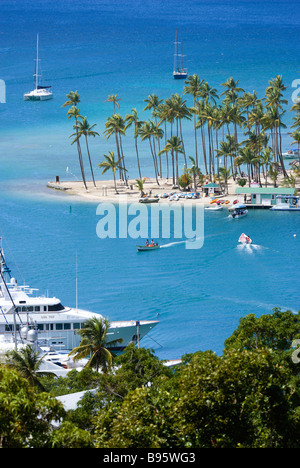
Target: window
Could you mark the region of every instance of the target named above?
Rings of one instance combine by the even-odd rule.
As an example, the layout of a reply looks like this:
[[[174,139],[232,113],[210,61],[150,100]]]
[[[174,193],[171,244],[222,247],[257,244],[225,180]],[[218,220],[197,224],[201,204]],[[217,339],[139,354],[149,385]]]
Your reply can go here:
[[[80,329],[80,323],[74,323],[73,325],[73,329]]]
[[[35,312],[39,312],[40,310],[40,306],[35,306],[34,308]]]
[[[59,311],[64,309],[64,307],[60,302],[59,304],[51,305],[48,306],[48,311]]]
[[[64,323],[64,330],[70,330],[71,328],[71,324],[69,323]]]
[[[63,324],[61,323],[57,323],[56,326],[56,330],[62,330],[63,328]]]

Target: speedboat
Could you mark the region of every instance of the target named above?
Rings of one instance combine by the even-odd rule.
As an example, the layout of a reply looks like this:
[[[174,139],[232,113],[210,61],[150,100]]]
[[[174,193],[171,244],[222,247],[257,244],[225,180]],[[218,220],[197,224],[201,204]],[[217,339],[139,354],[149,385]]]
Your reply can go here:
[[[285,153],[282,153],[282,157],[285,159],[296,159],[300,157],[300,155],[299,151],[293,148],[289,148]]]
[[[251,244],[252,242],[252,241],[249,236],[245,235],[247,234],[242,233],[241,236],[240,236],[238,241],[243,244]]]
[[[230,209],[232,210],[233,208],[233,211],[231,215],[230,215],[233,219],[237,219],[243,217],[247,215],[248,211],[245,204],[240,203],[235,205]]]
[[[138,245],[136,246],[138,251],[140,252],[145,251],[150,251],[157,250],[161,247],[157,244],[151,245],[151,244],[149,245]]]
[[[102,314],[82,309],[64,306],[58,298],[52,297],[38,296],[37,290],[32,289],[27,285],[19,285],[16,279],[12,277],[5,261],[2,247],[0,247],[0,341],[6,337],[14,340],[21,339],[20,332],[26,325],[29,329],[28,333],[38,332],[38,346],[47,346],[58,350],[70,351],[75,347],[79,346],[81,338],[77,331],[83,328],[87,320],[94,317],[103,318]],[[126,346],[133,342],[137,344],[159,322],[155,320],[123,320],[119,321],[110,321],[107,336],[107,346],[112,352],[117,353],[123,351]],[[109,345],[109,343],[119,339],[123,341]]]

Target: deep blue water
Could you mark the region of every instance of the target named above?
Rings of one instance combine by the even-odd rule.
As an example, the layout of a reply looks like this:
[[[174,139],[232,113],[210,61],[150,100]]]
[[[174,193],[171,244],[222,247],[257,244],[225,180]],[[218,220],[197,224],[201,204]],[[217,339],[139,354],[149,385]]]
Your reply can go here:
[[[96,166],[107,151],[114,150],[114,142],[103,138],[105,120],[113,111],[112,104],[105,101],[110,93],[121,97],[119,112],[124,116],[135,106],[143,120],[151,116],[143,111],[147,95],[157,93],[162,99],[183,90],[183,83],[172,80],[173,44],[176,26],[184,42],[185,66],[222,92],[221,83],[232,75],[247,92],[255,89],[261,98],[270,79],[281,73],[288,88],[284,95],[291,107],[292,82],[299,77],[300,44],[298,40],[300,5],[298,1],[223,1],[133,0],[129,2],[64,0],[60,1],[0,1],[0,79],[5,80],[7,103],[0,106],[0,228],[7,256],[16,276],[45,293],[59,296],[64,304],[75,305],[75,265],[78,258],[79,305],[102,313],[112,319],[154,319],[159,315],[160,323],[144,342],[163,358],[176,358],[187,352],[207,348],[221,353],[224,341],[238,325],[239,318],[249,313],[268,313],[276,306],[299,310],[299,294],[296,279],[299,275],[299,214],[253,211],[237,223],[229,221],[225,212],[205,215],[205,241],[202,250],[188,250],[180,243],[146,256],[137,254],[134,239],[99,239],[96,234],[97,217],[95,204],[47,191],[44,185],[56,175],[66,178],[66,166],[79,178],[76,150],[69,142],[73,123],[66,120],[66,109],[61,107],[69,90],[78,90],[81,97],[80,109],[101,135],[90,142],[97,178],[103,177]],[[53,85],[54,100],[44,103],[23,102],[23,93],[31,89],[37,31],[39,33],[41,64],[45,81]],[[130,130],[123,144],[130,177],[136,176],[134,146]],[[241,232],[247,232],[258,247],[249,251],[237,249],[237,240]],[[152,175],[152,162],[147,143],[140,145],[144,175]],[[193,154],[193,132],[191,124],[184,124],[184,138],[189,154]],[[287,127],[283,135],[284,146],[291,144]],[[285,121],[289,127],[293,115],[287,110]]]

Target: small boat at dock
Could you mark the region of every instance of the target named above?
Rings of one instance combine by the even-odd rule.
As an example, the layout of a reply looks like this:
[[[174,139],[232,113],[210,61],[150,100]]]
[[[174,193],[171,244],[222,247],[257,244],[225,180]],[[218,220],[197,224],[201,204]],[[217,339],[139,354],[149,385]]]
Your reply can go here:
[[[159,202],[159,198],[154,198],[142,197],[139,199],[139,203],[143,203],[147,204],[151,203],[155,203]]]
[[[300,197],[295,195],[294,196],[282,195],[278,195],[276,198],[276,205],[275,205],[269,210],[276,211],[300,211]]]

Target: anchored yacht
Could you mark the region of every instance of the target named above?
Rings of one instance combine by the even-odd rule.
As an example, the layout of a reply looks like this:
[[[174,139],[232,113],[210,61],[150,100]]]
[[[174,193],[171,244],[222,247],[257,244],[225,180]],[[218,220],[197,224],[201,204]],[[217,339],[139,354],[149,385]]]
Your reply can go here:
[[[84,327],[86,321],[93,317],[103,317],[102,315],[81,309],[63,306],[60,300],[55,297],[37,296],[37,290],[25,285],[19,285],[16,279],[11,277],[9,269],[6,264],[2,248],[0,248],[0,258],[1,262],[0,275],[0,341],[11,338],[16,342],[22,342],[24,331],[27,327],[28,333],[37,332],[39,346],[47,346],[60,351],[69,351],[80,344],[81,338],[77,331]],[[159,322],[155,320],[123,320],[121,321],[111,321],[107,335],[108,348],[115,353],[121,352],[131,341],[138,345],[141,339]],[[109,342],[120,338],[124,341],[113,346],[109,346]]]

